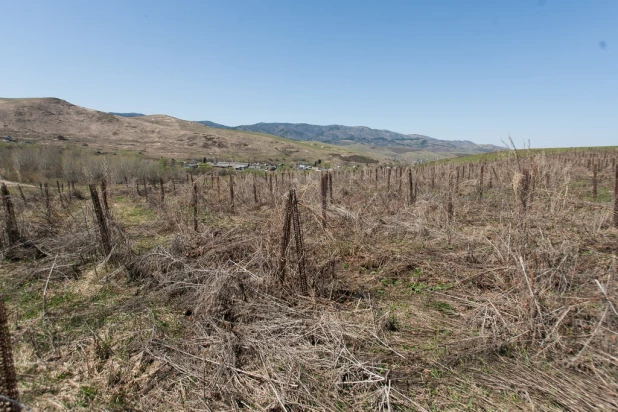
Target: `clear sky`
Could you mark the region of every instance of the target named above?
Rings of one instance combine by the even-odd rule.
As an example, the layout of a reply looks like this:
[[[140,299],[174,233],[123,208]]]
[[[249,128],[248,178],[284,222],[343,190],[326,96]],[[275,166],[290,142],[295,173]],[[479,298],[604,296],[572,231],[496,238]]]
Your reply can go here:
[[[360,125],[406,133],[419,133],[442,139],[462,139],[499,145],[509,132],[517,144],[530,139],[532,147],[618,145],[618,0],[516,0],[350,1],[320,0],[190,1],[0,0],[0,97],[59,97],[75,104],[104,111],[162,113],[190,120],[209,120],[229,125],[271,122]]]

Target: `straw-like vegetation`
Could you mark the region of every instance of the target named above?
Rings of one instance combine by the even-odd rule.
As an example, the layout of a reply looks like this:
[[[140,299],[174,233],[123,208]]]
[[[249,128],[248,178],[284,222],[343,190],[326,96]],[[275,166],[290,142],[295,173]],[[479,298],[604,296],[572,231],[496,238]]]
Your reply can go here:
[[[20,401],[36,410],[256,410],[263,411],[340,410],[618,410],[618,321],[616,283],[618,237],[617,150],[584,150],[481,158],[471,163],[453,162],[430,164],[414,168],[369,168],[318,172],[218,175],[213,171],[192,177],[127,175],[111,167],[103,167],[89,186],[62,181],[55,187],[16,185],[3,189],[0,280],[9,315]]]

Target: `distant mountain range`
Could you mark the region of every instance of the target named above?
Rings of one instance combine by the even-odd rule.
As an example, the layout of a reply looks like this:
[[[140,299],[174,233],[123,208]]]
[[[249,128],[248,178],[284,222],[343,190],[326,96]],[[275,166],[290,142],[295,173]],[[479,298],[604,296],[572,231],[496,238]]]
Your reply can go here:
[[[223,125],[209,121],[198,121],[198,123],[215,128],[238,130],[269,134],[293,140],[314,141],[338,145],[350,145],[359,144],[380,147],[398,148],[405,153],[405,149],[450,152],[466,151],[466,153],[475,152],[481,153],[505,149],[503,147],[487,144],[476,144],[470,141],[460,140],[452,141],[442,140],[423,135],[413,134],[403,134],[387,130],[374,129],[363,126],[351,126],[333,125],[323,126],[301,123],[297,124],[291,123],[259,123],[251,125],[244,125],[233,127]]]
[[[212,128],[227,129],[235,129],[235,127],[226,126],[224,125],[209,121],[198,121],[196,122]]]
[[[351,145],[358,144],[386,148],[395,148],[395,152],[402,152],[419,150],[447,152],[483,153],[502,150],[506,148],[489,144],[478,144],[465,140],[448,141],[417,134],[403,134],[387,130],[374,129],[363,126],[354,126],[332,125],[323,126],[301,123],[259,123],[251,125],[228,126],[210,121],[197,121],[195,122],[212,128],[232,130],[239,130],[267,134],[299,141],[316,141],[329,144],[340,145]],[[129,117],[139,117],[145,115],[138,113],[110,113],[118,116]]]
[[[506,149],[503,147],[487,144],[478,144],[465,140],[448,141],[417,134],[404,134],[386,130],[373,129],[365,126],[354,126],[332,125],[323,126],[300,123],[259,123],[251,125],[228,126],[210,121],[197,121],[195,122],[212,128],[245,131],[268,134],[298,141],[314,141],[342,146],[351,145],[365,145],[383,148],[388,148],[396,153],[403,153],[413,151],[441,152],[463,154],[489,152]],[[111,113],[119,116],[128,117],[145,116],[139,113]]]
[[[123,117],[130,117],[128,118],[137,117],[141,117],[145,116],[145,114],[139,113],[124,113],[108,112],[111,114]]]

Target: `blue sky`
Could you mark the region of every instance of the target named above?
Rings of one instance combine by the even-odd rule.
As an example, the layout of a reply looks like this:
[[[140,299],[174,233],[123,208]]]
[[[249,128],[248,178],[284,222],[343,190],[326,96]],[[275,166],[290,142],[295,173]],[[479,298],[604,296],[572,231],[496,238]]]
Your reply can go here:
[[[530,140],[533,147],[600,145],[618,144],[618,0],[559,0],[309,1],[132,1],[0,0],[0,97],[59,97],[75,104],[104,111],[134,111],[148,114],[163,113],[190,120],[210,120],[229,125],[276,122],[359,125],[452,140],[462,139],[499,145],[509,132],[517,143]]]

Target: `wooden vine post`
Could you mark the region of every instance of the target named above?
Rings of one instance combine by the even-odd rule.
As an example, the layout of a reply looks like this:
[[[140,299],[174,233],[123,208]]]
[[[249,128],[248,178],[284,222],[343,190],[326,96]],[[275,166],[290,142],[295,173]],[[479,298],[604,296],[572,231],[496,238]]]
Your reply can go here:
[[[98,194],[97,189],[95,184],[89,184],[89,188],[94,209],[100,233],[103,249],[105,254],[108,255],[110,254],[112,249],[111,244],[111,237],[107,223],[106,218],[101,205]]]
[[[230,197],[231,211],[233,214],[235,209],[234,190],[234,176],[232,175],[230,175],[229,185],[230,193]]]
[[[593,199],[596,199],[598,195],[598,164],[595,162],[592,166],[593,177],[592,178],[592,195]]]
[[[0,396],[1,394],[0,404],[5,411],[18,411],[23,410],[18,402],[19,396],[17,385],[17,379],[14,365],[10,333],[8,326],[8,318],[3,298],[0,295],[0,386]]]
[[[284,222],[280,247],[280,255],[277,276],[280,283],[283,283],[285,279],[285,272],[287,261],[287,251],[291,237],[292,227],[294,232],[296,254],[298,261],[298,273],[297,284],[301,294],[306,295],[308,290],[308,285],[305,268],[305,254],[300,216],[298,209],[298,202],[295,190],[290,189],[285,211]]]
[[[5,228],[8,240],[9,246],[14,246],[19,243],[21,237],[19,232],[13,204],[8,188],[6,184],[2,183],[1,188],[2,201],[5,209],[6,215],[6,219]]]
[[[618,166],[615,166],[615,180],[614,197],[613,218],[614,222],[614,226],[618,229]]]
[[[326,230],[327,222],[327,202],[328,180],[328,174],[326,173],[321,175],[320,184],[321,199],[322,219],[322,228]]]
[[[192,185],[192,201],[191,203],[193,211],[193,230],[197,232],[198,230],[198,189],[197,184],[195,181]]]

